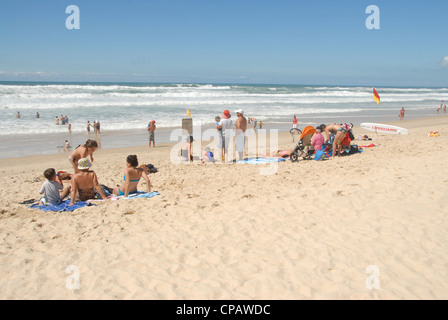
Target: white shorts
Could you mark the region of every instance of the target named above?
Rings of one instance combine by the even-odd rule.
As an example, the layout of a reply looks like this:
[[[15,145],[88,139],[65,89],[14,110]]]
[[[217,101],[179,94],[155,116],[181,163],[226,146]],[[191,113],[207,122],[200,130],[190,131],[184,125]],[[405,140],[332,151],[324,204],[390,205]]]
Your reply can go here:
[[[244,134],[240,134],[235,137],[235,147],[237,152],[244,152],[245,146],[245,136]]]

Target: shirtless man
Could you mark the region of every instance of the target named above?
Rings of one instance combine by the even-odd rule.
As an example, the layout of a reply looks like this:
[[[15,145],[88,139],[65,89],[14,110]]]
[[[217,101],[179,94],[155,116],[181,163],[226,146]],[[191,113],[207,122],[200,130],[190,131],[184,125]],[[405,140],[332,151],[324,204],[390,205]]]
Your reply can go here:
[[[239,160],[244,160],[245,138],[245,133],[247,129],[247,120],[244,116],[244,111],[241,109],[237,110],[236,109],[236,113],[238,118],[235,125],[236,127],[235,146],[238,153]]]
[[[150,122],[147,128],[147,129],[149,133],[149,148],[151,148],[151,141],[153,145],[154,148],[155,146],[155,133],[156,127],[155,122],[154,120]]]
[[[320,128],[326,133],[326,137],[325,142],[326,143],[331,140],[330,139],[330,134],[335,134],[335,136],[333,142],[332,157],[334,157],[338,151],[338,156],[341,156],[342,142],[346,136],[348,129],[338,124],[334,123],[326,126],[321,124]]]

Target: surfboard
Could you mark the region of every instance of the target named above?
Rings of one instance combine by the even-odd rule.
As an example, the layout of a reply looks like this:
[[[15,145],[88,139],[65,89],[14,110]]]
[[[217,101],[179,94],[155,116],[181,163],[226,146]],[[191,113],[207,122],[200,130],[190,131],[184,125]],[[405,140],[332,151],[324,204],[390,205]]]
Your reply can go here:
[[[390,125],[374,123],[363,123],[360,125],[362,129],[379,133],[393,134],[400,135],[406,135],[408,134],[408,130],[404,128]]]

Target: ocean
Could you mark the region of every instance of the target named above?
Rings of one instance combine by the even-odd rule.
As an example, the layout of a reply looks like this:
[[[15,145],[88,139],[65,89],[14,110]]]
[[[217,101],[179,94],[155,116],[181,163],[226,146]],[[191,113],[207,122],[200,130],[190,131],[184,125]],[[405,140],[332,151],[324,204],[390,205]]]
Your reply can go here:
[[[86,122],[100,121],[102,133],[102,148],[122,147],[148,144],[146,128],[149,121],[156,120],[157,130],[166,133],[160,135],[156,142],[161,143],[169,142],[169,131],[180,126],[188,108],[195,124],[212,125],[215,117],[227,109],[235,116],[234,110],[243,109],[247,117],[253,117],[266,124],[265,128],[276,128],[287,131],[291,126],[293,114],[297,116],[300,126],[334,122],[350,122],[356,124],[367,121],[371,122],[373,117],[373,95],[371,87],[284,85],[206,84],[156,84],[134,83],[34,83],[0,82],[0,158],[57,153],[67,139],[74,147],[82,143],[93,134],[87,135]],[[448,100],[448,88],[386,88],[376,87],[381,99],[380,105],[375,105],[375,122],[397,120],[400,108],[405,107],[407,119],[434,115],[442,100]],[[55,124],[55,117],[68,116],[72,131],[69,134],[67,126]],[[15,118],[20,111],[20,119]],[[41,116],[36,119],[36,112]]]

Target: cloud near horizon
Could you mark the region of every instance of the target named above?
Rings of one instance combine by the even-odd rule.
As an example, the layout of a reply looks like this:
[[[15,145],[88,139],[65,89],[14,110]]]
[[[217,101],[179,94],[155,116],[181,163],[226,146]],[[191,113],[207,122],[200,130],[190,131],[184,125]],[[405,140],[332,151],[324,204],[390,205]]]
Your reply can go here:
[[[448,56],[445,56],[445,57],[441,59],[440,64],[442,67],[448,67]]]

